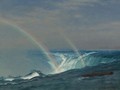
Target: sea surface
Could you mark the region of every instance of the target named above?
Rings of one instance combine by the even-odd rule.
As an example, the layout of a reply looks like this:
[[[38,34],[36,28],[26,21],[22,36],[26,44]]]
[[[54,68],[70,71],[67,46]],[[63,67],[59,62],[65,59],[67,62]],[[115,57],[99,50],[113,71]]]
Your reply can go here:
[[[54,73],[50,74],[45,74],[43,73],[39,70],[34,70],[26,75],[25,76],[13,77],[6,77],[8,78],[2,77],[0,79],[0,90],[120,90],[120,51],[112,50],[94,50],[88,51],[84,50],[80,51],[62,50],[52,50],[50,53],[52,57],[57,65],[54,70]],[[52,64],[51,62],[48,63]]]

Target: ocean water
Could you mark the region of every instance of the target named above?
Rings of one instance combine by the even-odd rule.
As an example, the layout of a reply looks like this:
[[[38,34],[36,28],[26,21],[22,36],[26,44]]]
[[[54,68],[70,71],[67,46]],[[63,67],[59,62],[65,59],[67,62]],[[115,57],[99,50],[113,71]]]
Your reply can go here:
[[[52,74],[45,74],[43,73],[39,70],[35,70],[24,76],[14,77],[10,77],[6,78],[2,77],[0,79],[0,90],[120,90],[120,66],[120,51],[111,50],[107,51],[96,51],[98,50],[88,51],[84,50],[75,52],[70,50],[54,50],[49,53],[53,60],[52,62],[48,61],[49,65],[51,66],[56,63],[56,67],[53,69]],[[36,53],[36,54],[40,56],[40,55]],[[43,58],[42,55],[41,58]]]
[[[79,69],[89,66],[95,66],[101,64],[108,63],[116,61],[119,61],[120,59],[120,51],[78,51],[78,53],[77,53],[73,51],[52,51],[52,55],[53,55],[55,60],[56,60],[61,71],[62,72],[73,69]]]

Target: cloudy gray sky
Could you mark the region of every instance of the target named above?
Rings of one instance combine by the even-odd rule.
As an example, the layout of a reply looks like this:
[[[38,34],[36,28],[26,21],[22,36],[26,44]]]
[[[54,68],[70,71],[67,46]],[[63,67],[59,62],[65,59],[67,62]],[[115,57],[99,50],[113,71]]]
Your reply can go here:
[[[47,48],[48,50],[55,49],[91,49],[120,49],[120,29],[120,0],[0,0],[0,76],[17,75],[27,74],[31,70],[36,69],[40,70],[44,73],[48,73],[51,72],[50,66],[47,62],[51,60],[49,56],[45,57],[44,56],[41,51],[41,48],[44,52]]]
[[[6,21],[21,28],[28,33],[30,33],[32,37],[34,37],[40,44],[41,40],[43,44],[50,49],[54,49],[71,48],[71,44],[70,46],[67,39],[66,41],[66,37],[72,43],[79,49],[118,49],[120,48],[120,44],[119,40],[120,36],[120,9],[119,11],[120,5],[120,1],[118,0],[0,0],[0,16],[1,24],[4,20]],[[0,30],[0,33],[2,33],[2,30]],[[14,31],[9,31],[14,33]]]

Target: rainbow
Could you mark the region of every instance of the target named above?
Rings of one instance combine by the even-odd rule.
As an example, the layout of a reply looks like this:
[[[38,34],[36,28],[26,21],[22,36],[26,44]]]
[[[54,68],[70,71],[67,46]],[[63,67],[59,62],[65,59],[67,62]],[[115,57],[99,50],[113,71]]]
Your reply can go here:
[[[9,21],[2,18],[0,18],[0,23],[4,23],[13,27],[17,29],[14,30],[17,30],[28,38],[28,40],[30,40],[35,44],[37,44],[35,45],[41,49],[39,50],[42,50],[45,54],[47,58],[50,62],[49,63],[54,71],[51,73],[55,73],[56,71],[57,66],[58,66],[56,61],[53,59],[49,53],[49,51],[43,47],[41,43],[36,40],[31,34],[27,32],[23,29],[17,25],[10,21],[9,23]]]
[[[71,47],[74,51],[79,57],[82,62],[83,66],[85,66],[84,60],[81,58],[83,58],[81,54],[80,54],[78,50],[71,40],[66,36],[68,35],[63,34],[65,33],[60,32],[61,35],[64,39]]]

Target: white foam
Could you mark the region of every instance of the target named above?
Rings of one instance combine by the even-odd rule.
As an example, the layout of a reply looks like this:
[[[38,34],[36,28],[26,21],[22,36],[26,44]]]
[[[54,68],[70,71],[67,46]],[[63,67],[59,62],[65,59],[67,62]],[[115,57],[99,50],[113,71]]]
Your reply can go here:
[[[13,81],[15,79],[13,78],[6,78],[5,81]]]
[[[25,80],[28,79],[28,80],[33,78],[36,77],[40,76],[39,73],[35,72],[27,76],[26,76],[20,78]]]

